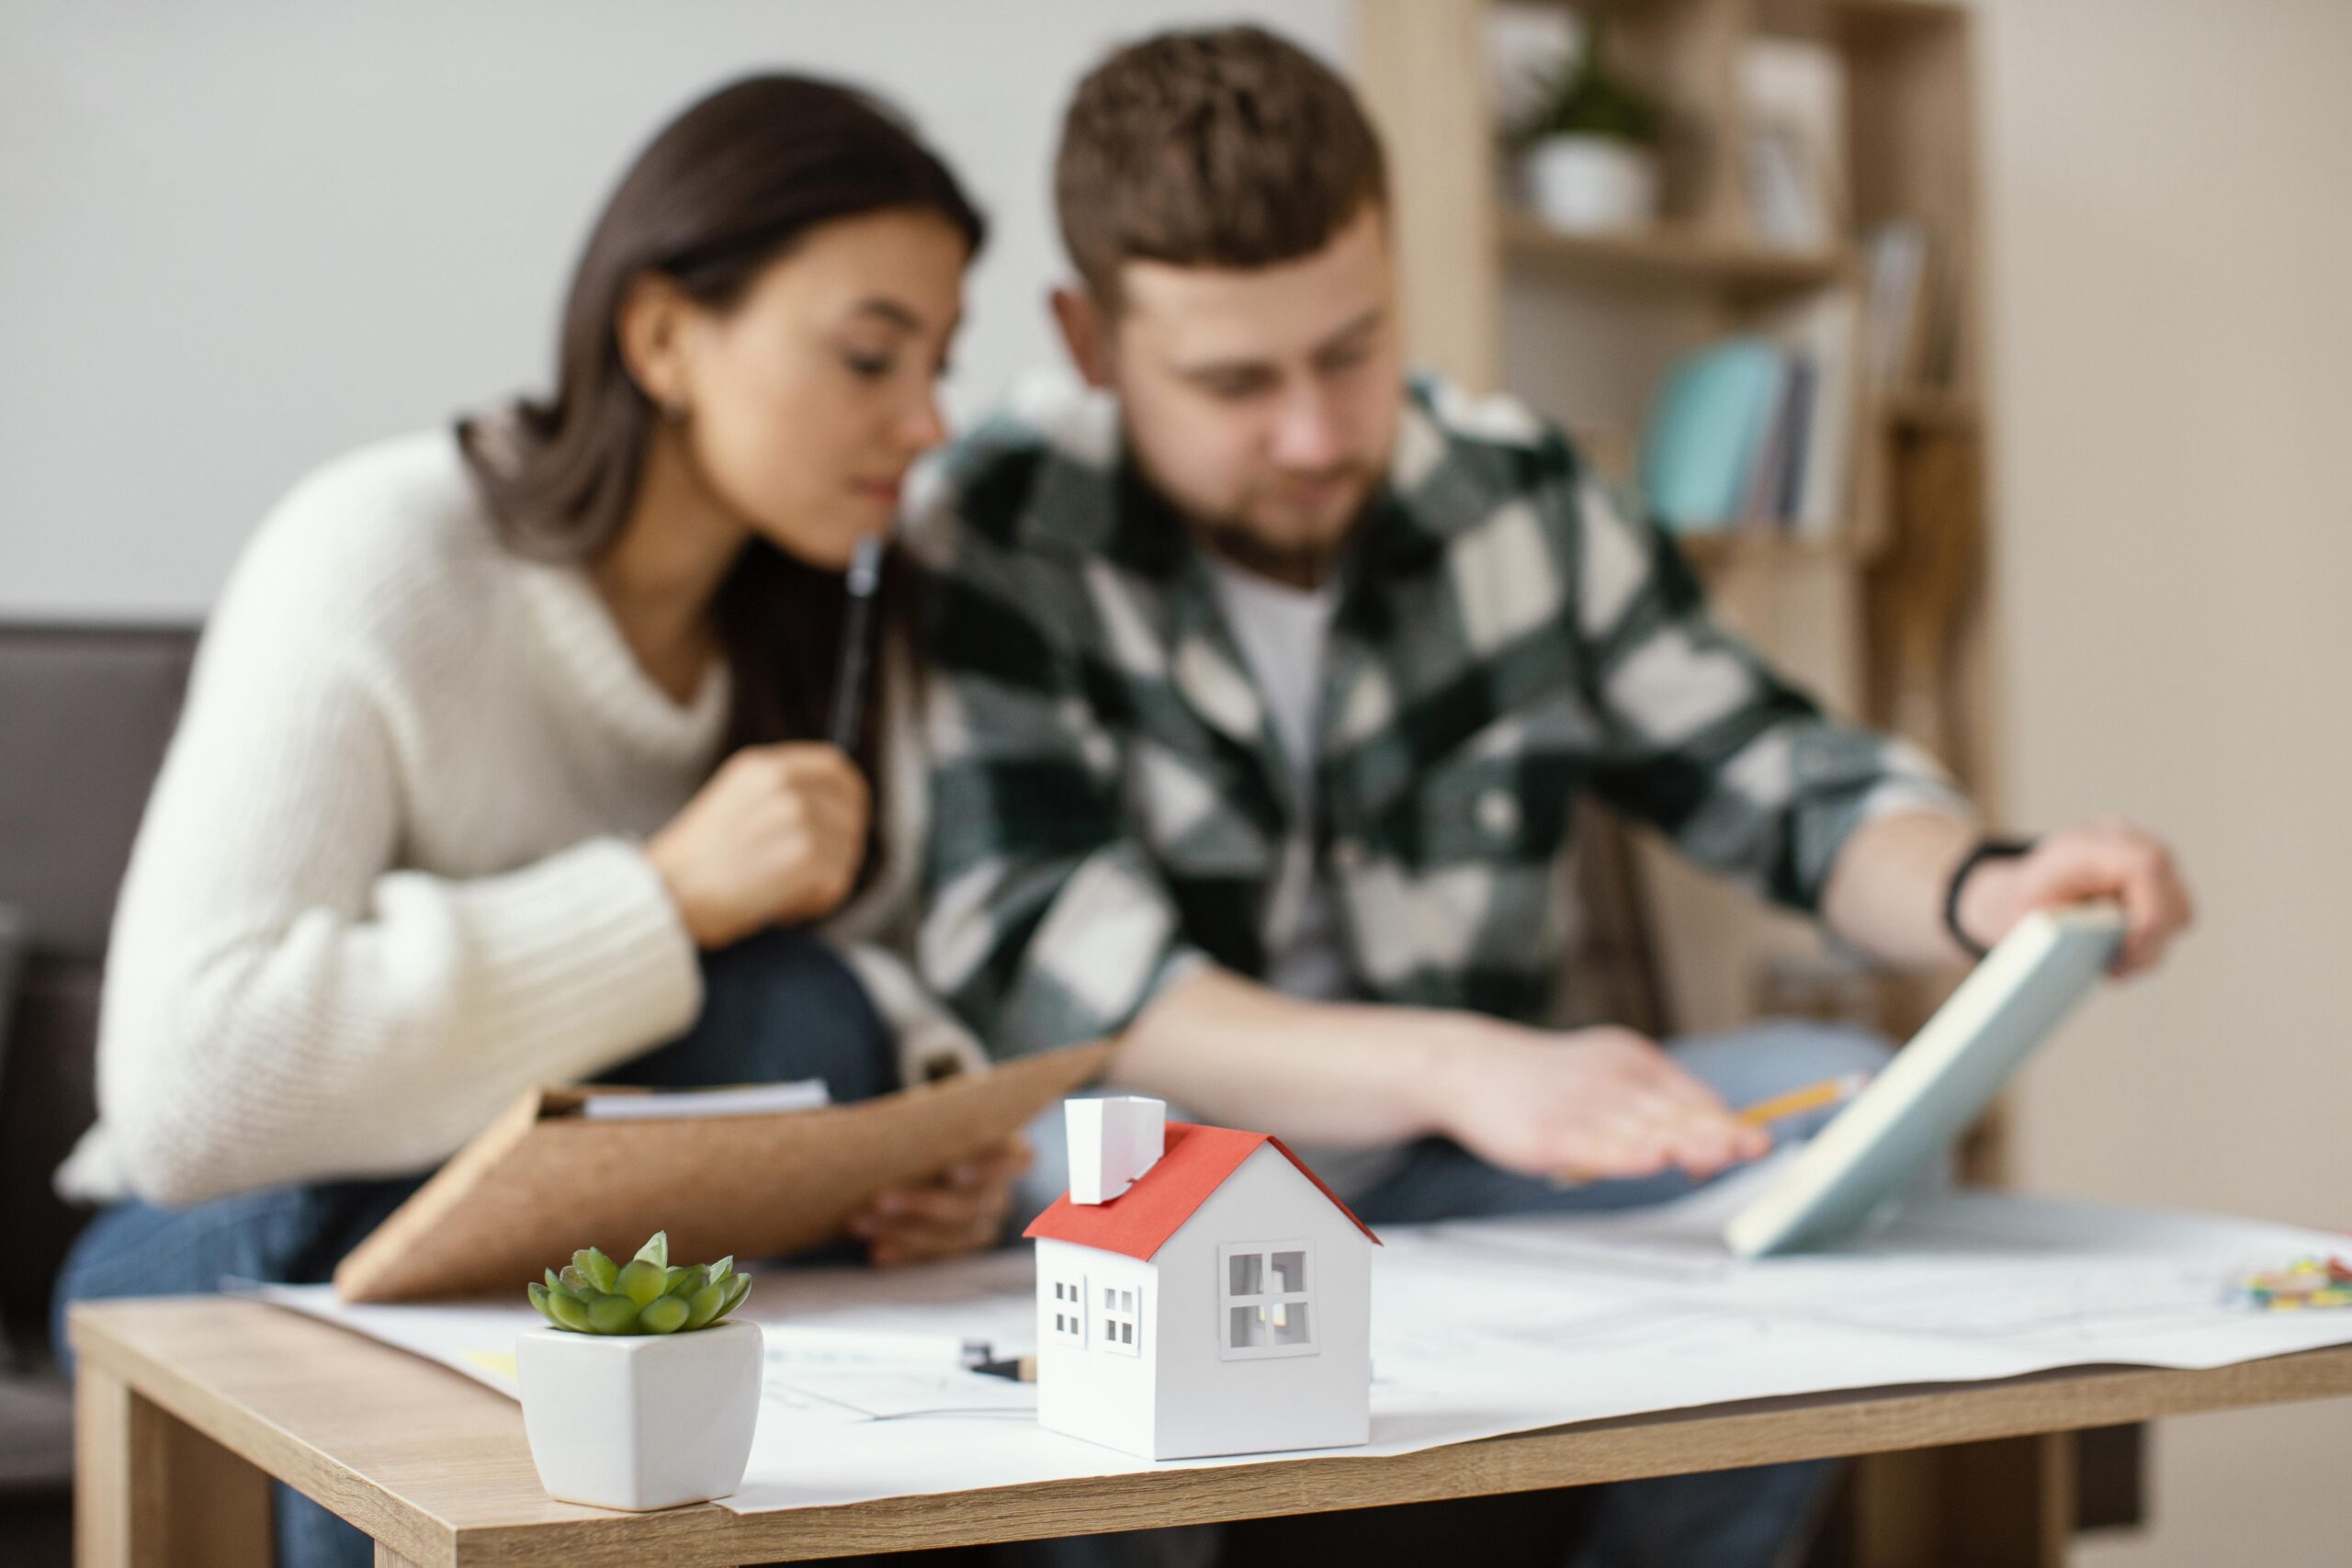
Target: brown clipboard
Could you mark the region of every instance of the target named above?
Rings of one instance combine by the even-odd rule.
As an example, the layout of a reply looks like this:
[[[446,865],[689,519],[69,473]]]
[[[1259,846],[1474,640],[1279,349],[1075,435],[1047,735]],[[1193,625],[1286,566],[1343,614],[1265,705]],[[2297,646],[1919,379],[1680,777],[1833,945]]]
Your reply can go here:
[[[1100,1043],[1051,1051],[863,1101],[797,1111],[635,1120],[588,1120],[581,1107],[598,1094],[644,1094],[645,1089],[588,1086],[541,1089],[526,1095],[443,1167],[345,1258],[333,1276],[340,1298],[356,1303],[514,1292],[591,1244],[624,1259],[656,1230],[666,1230],[673,1258],[707,1262],[728,1255],[753,1260],[792,1253],[838,1236],[851,1216],[885,1189],[922,1179],[1009,1136],[1040,1111],[1104,1075],[1113,1047]]]

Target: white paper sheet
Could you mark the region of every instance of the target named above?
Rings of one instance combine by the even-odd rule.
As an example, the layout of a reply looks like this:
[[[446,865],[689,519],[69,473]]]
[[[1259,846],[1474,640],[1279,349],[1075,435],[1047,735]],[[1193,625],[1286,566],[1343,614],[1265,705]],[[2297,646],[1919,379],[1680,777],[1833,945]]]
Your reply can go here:
[[[821,1079],[646,1094],[590,1095],[582,1106],[582,1116],[592,1121],[649,1120],[729,1115],[773,1114],[824,1108],[831,1104],[828,1084]]]
[[[2245,1273],[2308,1254],[2346,1251],[2346,1238],[2275,1225],[1976,1193],[1923,1195],[1886,1231],[1838,1252],[1739,1263],[1722,1246],[1721,1226],[1769,1166],[1669,1206],[1611,1216],[1473,1221],[1386,1230],[1374,1255],[1373,1444],[1336,1454],[1397,1453],[1505,1432],[1752,1398],[1910,1383],[1975,1381],[2088,1363],[2207,1368],[2352,1340],[2352,1312],[2265,1314],[2244,1305],[2233,1288]],[[725,1506],[747,1512],[1141,1471],[1156,1466],[1036,1427],[1033,1389],[932,1360],[825,1355],[797,1334],[771,1349],[763,1416],[743,1486]],[[910,1271],[786,1270],[765,1273],[750,1303],[762,1322],[986,1338],[1004,1356],[1034,1348],[1031,1258],[1023,1248]],[[444,1362],[511,1395],[513,1335],[540,1321],[528,1307],[342,1306],[323,1289],[272,1289],[267,1297]],[[1322,1455],[1181,1461],[1188,1467]]]

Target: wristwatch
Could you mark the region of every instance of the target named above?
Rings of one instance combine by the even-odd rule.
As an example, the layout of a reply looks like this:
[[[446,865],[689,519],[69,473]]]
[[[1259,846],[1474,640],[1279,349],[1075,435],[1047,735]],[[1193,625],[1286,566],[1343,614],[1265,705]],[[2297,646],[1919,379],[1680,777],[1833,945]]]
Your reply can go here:
[[[2031,852],[2039,840],[2031,838],[1986,837],[1979,840],[1951,874],[1943,902],[1943,922],[1957,943],[1973,957],[1983,959],[1989,950],[1973,938],[1962,926],[1957,912],[1965,881],[1983,861],[2020,858]]]

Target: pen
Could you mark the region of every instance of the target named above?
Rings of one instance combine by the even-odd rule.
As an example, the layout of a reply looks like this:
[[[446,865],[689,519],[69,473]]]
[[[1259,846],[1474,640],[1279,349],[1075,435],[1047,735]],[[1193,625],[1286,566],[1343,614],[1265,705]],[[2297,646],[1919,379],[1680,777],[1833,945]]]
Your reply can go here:
[[[979,1374],[1002,1378],[1012,1382],[1035,1383],[1037,1380],[1037,1359],[1033,1355],[1008,1359],[986,1360],[970,1369]]]
[[[802,1359],[860,1360],[913,1360],[976,1367],[992,1359],[992,1349],[989,1341],[916,1332],[768,1322],[761,1324],[770,1352]]]
[[[840,750],[854,755],[861,728],[870,652],[873,607],[886,541],[884,536],[871,533],[859,538],[846,578],[847,597],[831,716],[831,741]]]

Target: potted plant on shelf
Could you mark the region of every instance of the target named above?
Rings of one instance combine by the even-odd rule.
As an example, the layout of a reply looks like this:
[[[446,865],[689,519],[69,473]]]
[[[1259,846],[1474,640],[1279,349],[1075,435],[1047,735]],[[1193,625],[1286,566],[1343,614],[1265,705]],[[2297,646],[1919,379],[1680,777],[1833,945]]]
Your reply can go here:
[[[577,1251],[569,1266],[527,1287],[529,1299],[551,1326],[524,1332],[516,1348],[526,1433],[542,1484],[558,1500],[631,1511],[654,1510],[725,1496],[739,1487],[749,1456],[759,1406],[763,1366],[762,1332],[756,1324],[726,1321],[747,1295],[752,1282],[727,1258],[708,1266],[672,1267],[664,1231],[652,1236],[628,1264],[618,1266],[594,1247]]]
[[[1524,200],[1537,218],[1551,227],[1570,232],[1589,233],[1645,228],[1657,221],[1661,181],[1657,150],[1665,118],[1657,102],[1612,71],[1606,61],[1603,30],[1595,26],[1578,57],[1566,65],[1542,101],[1541,109],[1521,130],[1519,165]]]

